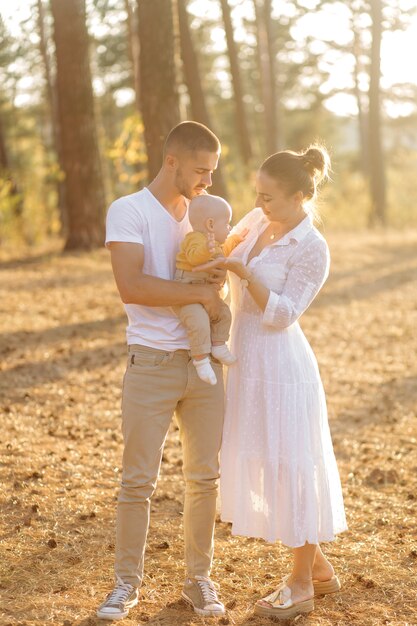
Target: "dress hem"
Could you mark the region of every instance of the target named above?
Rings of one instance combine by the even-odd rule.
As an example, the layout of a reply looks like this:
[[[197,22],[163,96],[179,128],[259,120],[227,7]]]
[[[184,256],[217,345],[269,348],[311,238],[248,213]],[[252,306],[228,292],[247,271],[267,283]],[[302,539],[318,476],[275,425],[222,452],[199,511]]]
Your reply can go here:
[[[292,544],[285,542],[282,538],[278,536],[274,538],[268,538],[264,536],[242,531],[234,531],[234,524],[231,520],[223,518],[221,515],[221,521],[224,523],[229,523],[232,525],[231,534],[233,536],[240,536],[244,537],[257,539],[261,539],[269,543],[275,543],[279,541],[285,546],[291,548],[298,548],[302,547],[307,543],[311,545],[315,545],[323,543],[328,543],[332,542],[336,540],[338,535],[348,530],[348,527],[346,526],[340,530],[334,532],[331,537],[327,536],[324,538],[319,538],[315,541],[310,541],[307,539],[302,543],[296,541],[296,544]]]

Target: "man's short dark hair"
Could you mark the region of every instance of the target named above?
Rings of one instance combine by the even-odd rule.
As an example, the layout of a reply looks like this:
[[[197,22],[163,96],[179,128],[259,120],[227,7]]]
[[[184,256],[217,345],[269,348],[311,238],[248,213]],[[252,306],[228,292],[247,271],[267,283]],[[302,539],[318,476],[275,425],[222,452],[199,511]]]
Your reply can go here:
[[[221,149],[221,145],[219,140],[215,134],[207,127],[199,122],[191,121],[185,121],[180,123],[171,130],[166,139],[164,146],[164,156],[171,151],[182,150],[193,152],[198,151],[205,151],[215,153],[220,153]]]

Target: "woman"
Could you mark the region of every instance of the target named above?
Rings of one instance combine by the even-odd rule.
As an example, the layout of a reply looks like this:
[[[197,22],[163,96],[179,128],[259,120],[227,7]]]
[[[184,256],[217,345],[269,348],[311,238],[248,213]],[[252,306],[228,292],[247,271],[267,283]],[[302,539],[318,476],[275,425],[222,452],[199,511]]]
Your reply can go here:
[[[225,424],[221,456],[221,518],[232,523],[232,534],[262,538],[271,542],[279,539],[293,550],[293,570],[273,594],[257,602],[254,613],[286,619],[313,610],[313,596],[340,590],[340,585],[332,566],[322,553],[319,542],[333,540],[336,534],[346,529],[342,493],[328,425],[325,397],[315,357],[297,321],[318,293],[328,275],[329,255],[326,241],[313,225],[311,205],[316,196],[316,185],[326,177],[329,161],[326,151],[317,145],[301,153],[283,151],[268,157],[258,172],[256,208],[243,218],[233,231],[249,230],[248,234],[223,264],[230,272],[232,314],[231,350],[239,359],[228,371]]]

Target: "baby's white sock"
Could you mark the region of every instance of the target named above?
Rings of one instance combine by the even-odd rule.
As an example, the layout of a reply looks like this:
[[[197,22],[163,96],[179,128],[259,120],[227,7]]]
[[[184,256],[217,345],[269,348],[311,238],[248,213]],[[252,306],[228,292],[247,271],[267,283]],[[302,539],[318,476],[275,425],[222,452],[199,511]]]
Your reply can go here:
[[[200,379],[212,385],[214,385],[218,382],[214,371],[211,366],[209,357],[205,357],[204,359],[198,360],[193,359],[193,363],[196,368],[197,373]]]
[[[231,353],[228,348],[226,344],[216,346],[212,346],[211,351],[212,355],[223,364],[230,365],[236,362],[237,358],[233,355]]]

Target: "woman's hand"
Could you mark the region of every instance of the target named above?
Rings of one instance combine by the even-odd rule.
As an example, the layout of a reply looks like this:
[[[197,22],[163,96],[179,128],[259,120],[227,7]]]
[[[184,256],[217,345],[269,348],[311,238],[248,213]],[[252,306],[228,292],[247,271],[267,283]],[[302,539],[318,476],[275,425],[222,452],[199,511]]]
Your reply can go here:
[[[223,268],[234,273],[242,279],[247,278],[249,271],[245,265],[239,260],[228,257],[220,257],[220,256],[204,264],[197,266],[192,269],[193,272],[205,271],[209,271],[215,268]]]
[[[225,268],[217,266],[210,270],[210,274],[206,280],[207,283],[211,284],[215,287],[220,291],[225,283],[227,275],[227,271]]]

